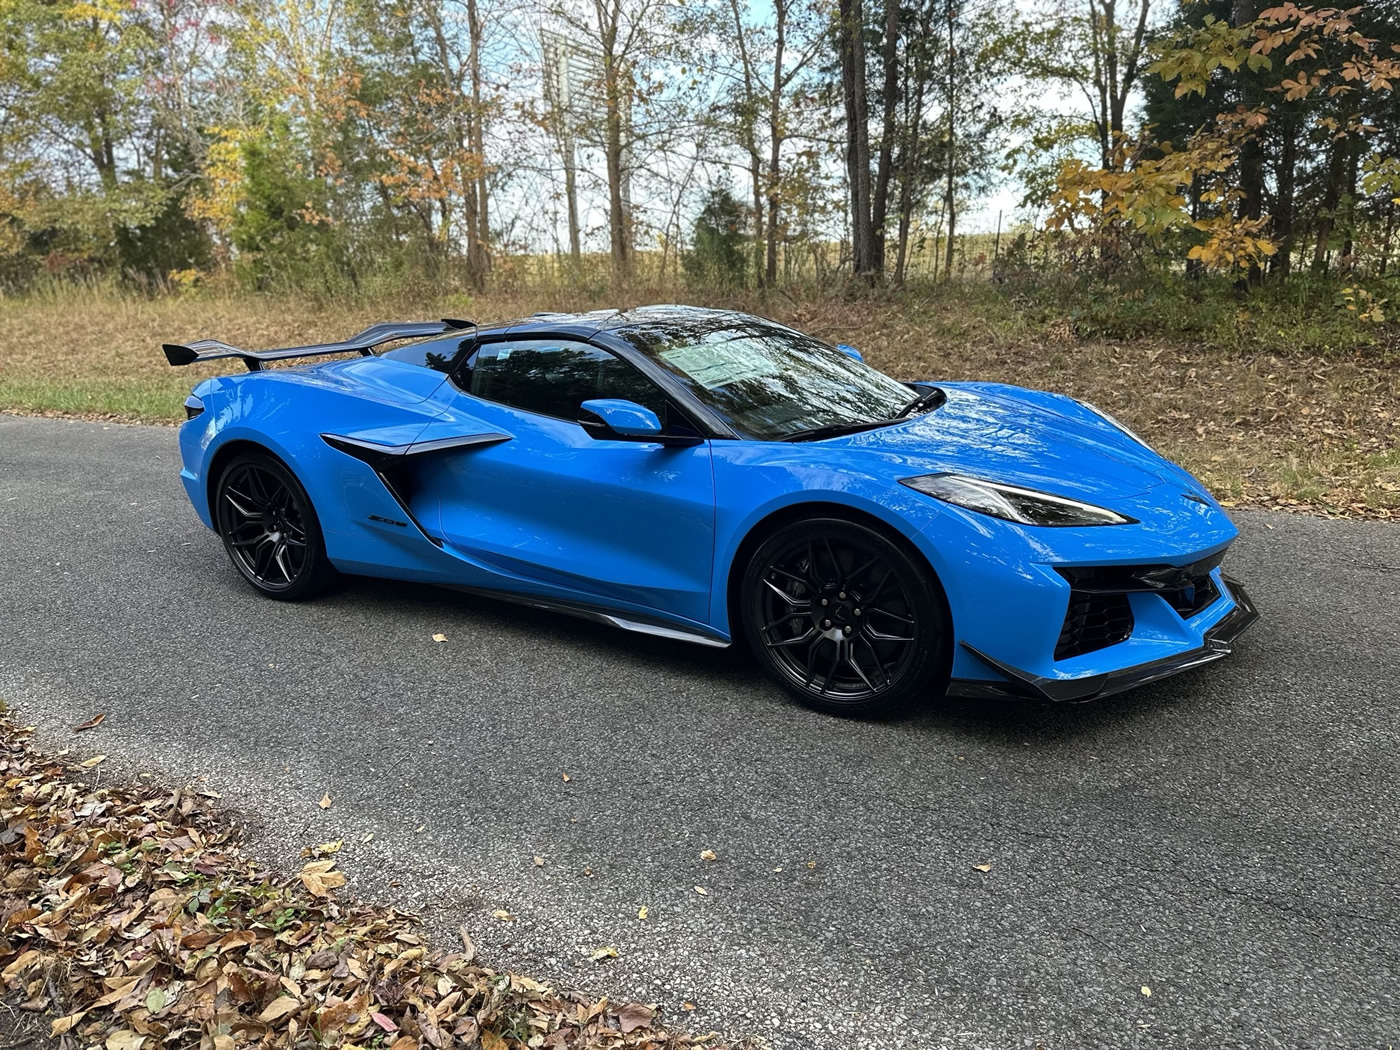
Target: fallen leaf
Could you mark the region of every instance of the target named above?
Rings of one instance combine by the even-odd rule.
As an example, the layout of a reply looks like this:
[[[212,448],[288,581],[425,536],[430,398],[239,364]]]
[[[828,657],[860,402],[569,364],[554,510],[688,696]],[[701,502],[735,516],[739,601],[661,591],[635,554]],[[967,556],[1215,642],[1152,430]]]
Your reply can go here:
[[[127,1029],[123,1029],[109,1034],[105,1041],[106,1050],[140,1050],[145,1042],[145,1037]]]
[[[51,1038],[67,1033],[87,1014],[86,1010],[55,1019],[51,1027]]]
[[[649,910],[647,906],[642,906],[638,912],[638,918],[641,920],[645,920],[648,918]]]
[[[544,859],[538,855],[534,855],[533,860],[534,866],[539,867],[543,867],[545,863]]]
[[[319,807],[324,810],[329,809],[333,803],[327,791],[323,796],[319,803]]]
[[[693,1011],[697,1008],[697,1004],[692,1001],[684,1001],[682,1004],[682,1009],[686,1011]]]
[[[516,916],[512,913],[503,909],[497,909],[492,912],[493,918],[505,922],[515,921]]]
[[[105,719],[105,713],[99,713],[86,721],[73,727],[73,732],[79,732],[95,728],[101,724]]]
[[[448,641],[447,635],[440,633],[436,633],[432,635],[432,639],[434,642],[441,643]]]
[[[93,768],[106,760],[108,756],[103,754],[88,759],[80,763],[80,767],[87,769]]]
[[[167,1003],[167,996],[164,990],[159,988],[151,988],[147,995],[145,1002],[146,1009],[153,1015],[161,1012],[165,1007]]]
[[[332,860],[322,860],[306,864],[299,874],[300,881],[312,895],[320,897],[328,896],[331,889],[346,885],[346,879],[343,873],[332,870],[336,862]]]
[[[717,855],[713,850],[707,849],[700,853],[700,857],[703,861],[712,862],[717,860]]]
[[[605,959],[618,957],[618,950],[614,947],[609,945],[600,947],[593,952],[590,957],[591,961],[598,962]]]
[[[1141,986],[1141,992],[1143,996],[1150,997],[1152,993],[1149,986]]]
[[[417,1039],[411,1036],[401,1036],[392,1043],[389,1050],[418,1050],[419,1043]]]
[[[808,869],[815,869],[818,863],[814,860],[809,860],[807,864]]]
[[[634,1030],[648,1026],[654,1017],[656,1012],[653,1006],[635,1003],[627,1003],[617,1011],[619,1027],[624,1035],[630,1034]]]
[[[399,1026],[392,1020],[381,1012],[371,1012],[370,1016],[374,1023],[386,1032],[391,1034],[399,1030]]]
[[[571,777],[566,772],[562,774],[562,780],[565,782],[571,782]]]
[[[704,887],[697,885],[694,888],[695,892],[701,895],[708,895],[708,890]]]
[[[272,1023],[286,1016],[299,1008],[301,1002],[296,998],[286,994],[273,1000],[258,1016],[259,1021],[266,1024]]]
[[[326,842],[318,844],[315,848],[316,852],[325,855],[333,854],[339,851],[343,845],[343,840],[335,840],[337,841]]]
[[[974,865],[974,869],[985,873],[990,871],[993,866],[989,863]]]
[[[476,952],[474,943],[465,925],[463,925],[459,928],[459,932],[463,945],[463,963],[470,963],[475,958]]]

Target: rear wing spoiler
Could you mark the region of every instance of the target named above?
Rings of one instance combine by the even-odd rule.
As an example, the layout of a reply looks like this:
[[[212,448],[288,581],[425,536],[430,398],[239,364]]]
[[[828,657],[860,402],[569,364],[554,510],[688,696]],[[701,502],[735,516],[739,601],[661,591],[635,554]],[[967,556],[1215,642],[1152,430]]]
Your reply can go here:
[[[250,371],[260,371],[267,362],[293,358],[346,353],[358,353],[368,357],[376,346],[393,340],[427,337],[475,327],[473,320],[443,319],[439,321],[423,322],[381,323],[372,326],[344,341],[259,351],[246,350],[214,339],[197,340],[189,344],[162,344],[169,365],[176,366],[227,358],[240,358]]]

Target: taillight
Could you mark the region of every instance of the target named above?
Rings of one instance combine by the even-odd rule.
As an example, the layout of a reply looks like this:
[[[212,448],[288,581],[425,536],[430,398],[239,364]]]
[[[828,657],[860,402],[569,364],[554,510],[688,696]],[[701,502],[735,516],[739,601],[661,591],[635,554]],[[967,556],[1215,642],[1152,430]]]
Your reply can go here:
[[[184,403],[187,419],[192,419],[201,414],[204,410],[204,406],[201,399],[191,394]]]

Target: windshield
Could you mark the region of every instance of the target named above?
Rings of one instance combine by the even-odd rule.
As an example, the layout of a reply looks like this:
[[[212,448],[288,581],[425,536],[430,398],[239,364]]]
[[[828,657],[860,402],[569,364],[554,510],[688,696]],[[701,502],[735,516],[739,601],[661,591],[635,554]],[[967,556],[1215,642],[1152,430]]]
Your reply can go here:
[[[758,440],[775,440],[819,428],[853,426],[889,421],[909,404],[913,390],[847,354],[816,339],[771,323],[731,321],[715,328],[699,325],[648,326],[617,332],[682,380],[697,399],[721,416],[740,436]]]

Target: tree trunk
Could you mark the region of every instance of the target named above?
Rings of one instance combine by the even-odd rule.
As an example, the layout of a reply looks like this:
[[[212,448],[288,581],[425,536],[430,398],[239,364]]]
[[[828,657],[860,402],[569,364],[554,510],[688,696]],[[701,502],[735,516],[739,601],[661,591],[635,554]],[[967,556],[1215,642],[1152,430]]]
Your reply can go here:
[[[1254,221],[1262,217],[1264,151],[1256,131],[1246,138],[1241,148],[1239,162],[1241,198],[1237,206],[1237,218]],[[1256,19],[1256,0],[1233,0],[1232,25],[1238,30]],[[1255,262],[1249,269],[1248,283],[1253,286],[1262,282],[1263,271]],[[1246,106],[1258,101],[1258,93],[1246,77],[1244,94]]]
[[[1274,231],[1279,240],[1279,251],[1271,261],[1271,272],[1281,279],[1287,279],[1292,269],[1292,256],[1294,248],[1294,211],[1295,205],[1299,124],[1297,118],[1290,117],[1283,121],[1281,127],[1282,140],[1277,178],[1277,198],[1274,210]]]
[[[1336,213],[1340,202],[1341,184],[1345,173],[1348,148],[1345,140],[1334,139],[1329,148],[1323,196],[1319,210],[1316,240],[1312,265],[1312,272],[1319,275],[1326,272],[1331,238],[1336,222]]]
[[[781,147],[784,136],[782,119],[783,77],[785,55],[788,0],[775,0],[775,47],[771,91],[769,102],[769,150],[767,184],[767,217],[765,282],[771,287],[777,284],[777,248],[780,211]]]
[[[483,127],[484,119],[481,87],[482,83],[480,57],[482,42],[482,26],[478,15],[477,0],[467,0],[467,9],[470,47],[469,64],[471,108],[468,119],[470,149],[474,159],[475,171],[468,197],[471,201],[471,213],[468,217],[468,252],[467,265],[468,277],[473,287],[479,289],[483,288],[490,268],[488,202]]]
[[[869,279],[875,277],[871,199],[870,161],[862,0],[840,0],[839,42],[841,50],[843,95],[846,123],[846,162],[851,204],[853,273],[858,278]]]
[[[955,71],[957,56],[955,29],[956,12],[952,0],[946,0],[946,19],[948,46],[947,59],[947,130],[946,175],[944,201],[947,224],[947,242],[944,275],[945,281],[951,278],[954,259],[954,238],[956,227],[956,134],[957,88]]]
[[[872,203],[873,250],[877,272],[883,273],[886,236],[885,230],[896,128],[896,101],[899,90],[898,48],[900,29],[900,0],[885,0],[886,12],[882,52],[883,72],[883,88],[881,140]]]
[[[747,45],[747,36],[738,0],[729,0],[744,79],[744,105],[738,116],[740,142],[748,156],[751,183],[754,232],[753,251],[753,266],[756,282],[761,289],[765,283],[763,259],[765,234],[764,225],[764,195],[762,158],[758,148],[756,124],[757,120],[758,94],[754,82],[754,71]],[[770,107],[770,118],[777,107],[774,102]],[[780,9],[784,0],[779,0]]]

